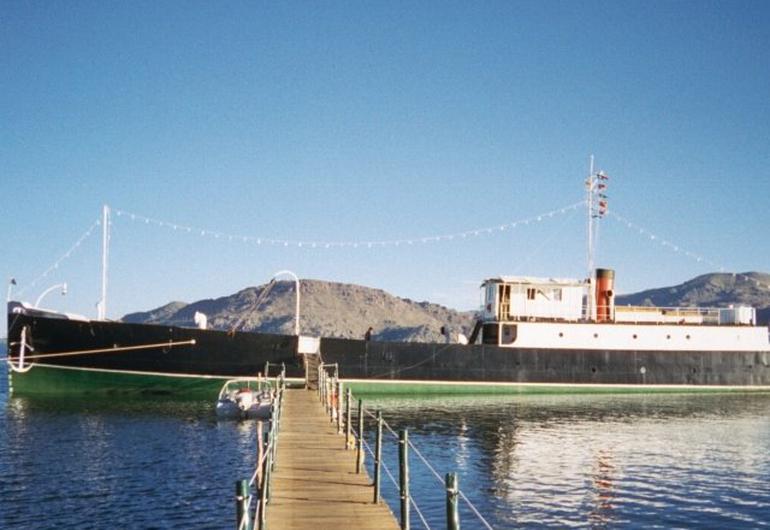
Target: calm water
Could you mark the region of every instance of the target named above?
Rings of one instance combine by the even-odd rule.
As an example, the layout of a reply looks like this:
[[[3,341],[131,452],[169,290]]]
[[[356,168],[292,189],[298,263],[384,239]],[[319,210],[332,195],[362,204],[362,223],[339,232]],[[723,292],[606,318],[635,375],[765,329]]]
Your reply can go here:
[[[755,528],[770,526],[770,396],[714,395],[710,396],[599,396],[513,397],[496,399],[386,400],[372,402],[371,407],[381,407],[393,429],[409,428],[411,439],[440,472],[458,471],[461,487],[495,528],[529,527],[666,527]],[[233,482],[249,476],[254,464],[254,428],[249,423],[217,422],[209,402],[37,400],[8,397],[4,367],[0,387],[0,528],[230,528],[234,527]],[[432,528],[443,528],[444,499],[439,483],[412,454],[412,493]],[[396,445],[391,437],[385,447],[386,460],[396,474]],[[397,514],[395,491],[385,476],[382,489]],[[462,528],[481,527],[465,507],[462,511]],[[421,528],[417,513],[412,513],[412,528]]]

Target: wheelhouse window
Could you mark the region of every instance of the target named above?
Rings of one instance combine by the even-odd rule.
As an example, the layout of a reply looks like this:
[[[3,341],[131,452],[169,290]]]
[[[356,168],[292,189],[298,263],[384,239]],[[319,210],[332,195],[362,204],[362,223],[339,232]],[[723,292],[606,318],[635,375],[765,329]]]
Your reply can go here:
[[[536,298],[536,294],[537,290],[534,288],[527,288],[526,293],[528,301],[529,300],[535,300]]]

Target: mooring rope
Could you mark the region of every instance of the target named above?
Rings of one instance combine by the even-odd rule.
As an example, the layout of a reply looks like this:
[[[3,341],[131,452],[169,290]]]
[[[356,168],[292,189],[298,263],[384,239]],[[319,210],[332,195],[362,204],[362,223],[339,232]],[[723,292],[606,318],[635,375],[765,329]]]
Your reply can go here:
[[[109,353],[157,348],[173,347],[187,345],[196,345],[196,340],[194,339],[183,341],[172,341],[132,346],[106,348],[65,352],[50,353],[29,355],[25,355],[25,360],[61,357],[71,356],[88,355],[99,353]],[[5,357],[0,357],[0,361],[18,360],[18,358],[9,355]]]

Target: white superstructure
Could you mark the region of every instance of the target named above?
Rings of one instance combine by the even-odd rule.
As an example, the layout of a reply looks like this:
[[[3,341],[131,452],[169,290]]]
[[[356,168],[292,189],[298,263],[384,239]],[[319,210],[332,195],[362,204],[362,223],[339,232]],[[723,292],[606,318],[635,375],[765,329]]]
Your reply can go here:
[[[753,308],[744,306],[723,308],[665,308],[641,306],[616,306],[614,302],[614,272],[607,269],[598,269],[593,282],[559,278],[539,278],[524,276],[500,276],[483,281],[485,300],[482,316],[483,343],[518,348],[577,350],[685,351],[755,351],[770,354],[769,328],[756,326],[756,313]]]

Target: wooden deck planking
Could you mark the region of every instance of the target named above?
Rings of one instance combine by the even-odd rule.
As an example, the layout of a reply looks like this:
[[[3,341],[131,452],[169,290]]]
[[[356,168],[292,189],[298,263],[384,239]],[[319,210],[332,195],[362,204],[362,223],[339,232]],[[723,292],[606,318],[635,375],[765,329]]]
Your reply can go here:
[[[278,441],[277,461],[272,481],[272,497],[267,509],[267,530],[326,529],[398,529],[399,525],[386,503],[373,504],[373,484],[365,470],[360,474],[355,474],[355,451],[344,449],[344,436],[337,434],[336,423],[330,422],[314,392],[303,390],[286,390],[283,415]]]

